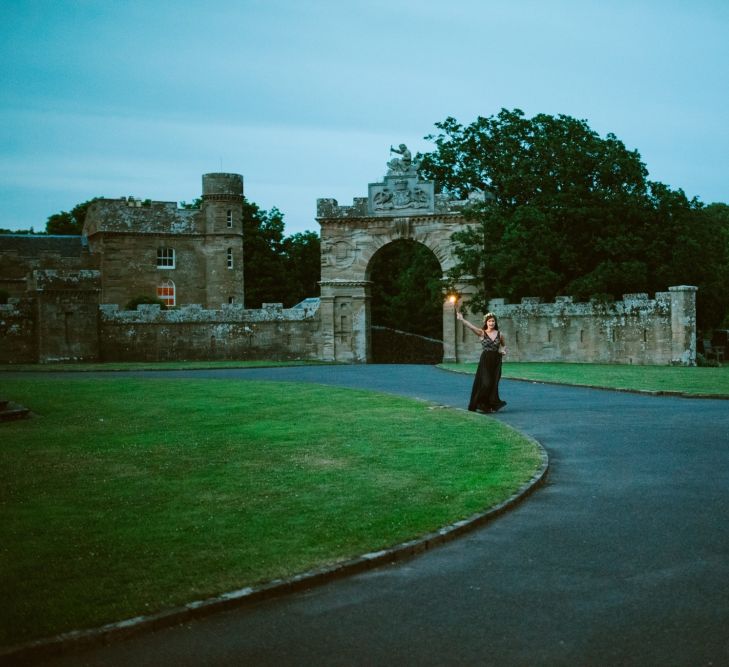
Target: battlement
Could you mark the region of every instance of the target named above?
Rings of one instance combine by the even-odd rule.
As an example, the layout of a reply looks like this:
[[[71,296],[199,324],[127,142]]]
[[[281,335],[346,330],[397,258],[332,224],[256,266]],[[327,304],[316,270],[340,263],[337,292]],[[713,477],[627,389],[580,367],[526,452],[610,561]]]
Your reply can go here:
[[[146,200],[143,202],[137,199],[123,197],[119,199],[100,199],[93,202],[89,207],[84,228],[84,235],[91,236],[99,232],[136,233],[192,234],[198,233],[200,213],[197,209],[180,209],[176,202]]]
[[[654,299],[650,299],[648,293],[638,293],[624,294],[622,300],[614,300],[607,298],[593,298],[588,301],[579,301],[573,296],[556,296],[554,303],[546,303],[539,297],[523,297],[518,304],[510,304],[506,299],[500,298],[491,299],[487,310],[511,315],[522,312],[532,314],[538,312],[544,314],[552,313],[562,315],[591,316],[598,312],[604,313],[609,312],[625,314],[631,314],[667,312],[670,307],[671,292],[657,292]]]
[[[506,339],[509,350],[508,360],[517,361],[543,361],[696,365],[696,286],[669,286],[669,291],[656,293],[652,300],[647,293],[624,294],[622,300],[596,299],[580,303],[571,296],[558,296],[553,303],[544,303],[539,297],[525,297],[517,304],[510,304],[503,298],[489,300],[488,310],[496,315],[499,327]],[[461,337],[456,354],[459,361],[474,361],[480,356],[480,346],[476,337]]]
[[[264,322],[303,321],[317,316],[319,308],[319,299],[308,299],[306,305],[299,304],[291,308],[285,308],[279,303],[263,304],[261,309],[245,309],[241,304],[222,304],[220,309],[206,309],[196,303],[172,309],[163,309],[157,304],[139,304],[136,310],[123,310],[116,304],[103,304],[99,307],[103,322],[121,324],[171,324],[223,322],[244,322],[255,323]]]
[[[242,200],[244,192],[242,175],[231,173],[209,173],[202,176],[202,195],[204,200]]]
[[[466,200],[456,200],[445,194],[434,194],[433,199],[433,205],[432,210],[420,209],[408,209],[404,212],[396,209],[384,210],[374,215],[371,211],[371,206],[368,197],[354,197],[352,206],[340,205],[336,199],[330,198],[323,198],[317,199],[317,220],[332,219],[347,219],[371,217],[395,216],[446,215],[461,215],[464,208],[474,202],[473,198]]]

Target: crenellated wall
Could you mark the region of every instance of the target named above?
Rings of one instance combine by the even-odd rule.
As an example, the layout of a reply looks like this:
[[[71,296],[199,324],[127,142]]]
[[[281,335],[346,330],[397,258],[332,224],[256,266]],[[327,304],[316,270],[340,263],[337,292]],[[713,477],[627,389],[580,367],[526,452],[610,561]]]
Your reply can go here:
[[[208,310],[194,304],[173,310],[161,310],[158,305],[141,305],[134,311],[119,310],[117,306],[101,305],[99,336],[103,361],[213,360],[233,359],[240,360],[259,359],[280,360],[303,359],[318,359],[320,354],[319,333],[321,329],[317,302],[307,306],[283,309],[281,304],[264,304],[263,309],[245,310],[241,305],[225,305],[219,310]]]
[[[518,304],[508,304],[504,299],[493,299],[488,308],[497,316],[499,327],[507,341],[508,361],[546,361],[657,365],[696,365],[696,316],[695,299],[697,288],[693,286],[673,286],[666,292],[658,292],[652,300],[644,293],[626,294],[621,301],[608,302],[596,301],[577,303],[570,297],[558,297],[554,303],[543,303],[537,298],[525,298]],[[481,351],[479,339],[461,324],[455,323],[457,361],[477,361]],[[473,324],[481,325],[483,314],[466,316]]]
[[[140,305],[136,311],[122,310],[116,305],[98,305],[98,282],[93,271],[65,273],[34,271],[33,293],[0,306],[0,363],[23,363],[63,361],[135,361],[229,359],[311,360],[327,358],[319,299],[309,299],[296,307],[285,309],[279,304],[264,304],[263,309],[247,310],[239,305],[225,305],[216,311],[193,305],[165,311],[156,305]],[[695,286],[674,286],[650,299],[647,294],[626,294],[622,301],[577,303],[569,297],[561,297],[553,303],[541,303],[539,299],[525,298],[518,304],[508,304],[502,299],[491,300],[490,306],[508,343],[508,360],[661,365],[696,365]],[[455,319],[455,308],[447,306],[444,318],[444,337],[448,337],[451,324],[457,361],[477,361],[481,352],[478,339]],[[480,324],[482,315],[467,315],[471,323]]]
[[[159,305],[140,305],[137,310],[121,310],[118,305],[100,305],[100,279],[98,271],[88,270],[75,271],[35,270],[28,279],[27,297],[10,299],[8,304],[0,304],[0,363],[44,363],[68,361],[132,361],[238,359],[288,360],[293,359],[317,359],[321,357],[319,302],[317,298],[307,299],[296,307],[284,309],[281,304],[265,304],[261,309],[247,310],[238,304],[225,304],[219,310],[205,309],[198,304],[163,311]]]

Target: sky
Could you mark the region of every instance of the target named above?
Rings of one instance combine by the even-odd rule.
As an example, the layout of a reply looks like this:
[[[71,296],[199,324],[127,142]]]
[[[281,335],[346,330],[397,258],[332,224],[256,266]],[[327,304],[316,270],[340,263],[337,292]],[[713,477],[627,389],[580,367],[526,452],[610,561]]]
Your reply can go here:
[[[729,1],[720,0],[450,0],[443,2],[404,0],[221,0],[204,2],[181,0],[4,0],[0,8],[0,228],[44,230],[48,216],[96,196],[190,202],[201,194],[201,174],[222,171],[243,174],[246,197],[266,210],[276,207],[284,214],[285,234],[320,229],[315,219],[317,198],[332,198],[347,206],[385,175],[390,146],[406,143],[413,153],[434,148],[424,137],[437,131],[434,124],[450,116],[465,124],[504,108],[582,118],[602,137],[611,132],[642,157],[651,177],[706,203],[729,201]]]

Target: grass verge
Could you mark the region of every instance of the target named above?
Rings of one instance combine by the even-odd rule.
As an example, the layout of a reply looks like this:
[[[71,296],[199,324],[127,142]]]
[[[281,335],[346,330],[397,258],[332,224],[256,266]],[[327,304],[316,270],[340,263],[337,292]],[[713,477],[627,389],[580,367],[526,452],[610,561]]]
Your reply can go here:
[[[0,644],[9,645],[74,629],[94,627],[331,563],[401,542],[501,502],[528,480],[539,467],[540,457],[534,444],[496,420],[383,394],[289,383],[113,378],[65,379],[3,379],[3,394],[33,409],[34,419],[4,424],[0,430],[0,562],[5,592],[0,612]]]
[[[258,360],[244,361],[229,360],[211,361],[189,361],[149,362],[115,362],[73,363],[23,364],[0,364],[0,372],[44,372],[67,371],[85,372],[157,370],[186,370],[209,369],[243,368],[312,365],[331,365],[332,362],[311,360],[273,361]]]
[[[645,366],[622,365],[555,363],[507,362],[503,364],[502,377],[507,378],[600,387],[625,390],[659,392],[676,392],[690,395],[729,396],[729,366],[715,367]],[[441,367],[462,372],[475,373],[477,363],[443,363]]]

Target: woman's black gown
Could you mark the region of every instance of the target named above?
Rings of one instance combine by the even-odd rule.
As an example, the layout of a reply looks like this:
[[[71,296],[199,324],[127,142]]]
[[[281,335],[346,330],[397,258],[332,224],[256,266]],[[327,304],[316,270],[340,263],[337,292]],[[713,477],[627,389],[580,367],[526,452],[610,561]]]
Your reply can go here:
[[[474,381],[468,410],[473,411],[477,410],[487,412],[498,410],[507,404],[499,398],[498,387],[501,375],[502,356],[499,350],[501,335],[497,336],[496,340],[493,340],[485,333],[482,342],[482,352]]]

